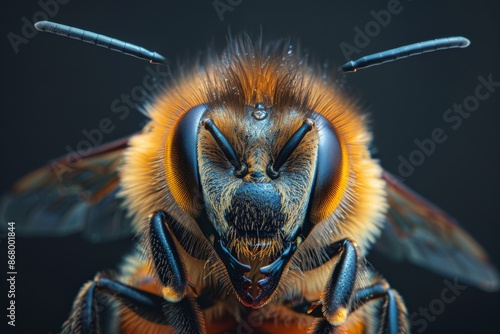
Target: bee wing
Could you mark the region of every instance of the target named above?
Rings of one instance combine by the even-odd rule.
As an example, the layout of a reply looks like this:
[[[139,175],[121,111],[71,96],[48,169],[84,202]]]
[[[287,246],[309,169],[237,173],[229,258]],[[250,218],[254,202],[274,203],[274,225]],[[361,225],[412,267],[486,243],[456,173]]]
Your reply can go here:
[[[389,172],[384,172],[383,177],[386,182],[387,196],[389,208],[386,218],[386,226],[376,248],[391,257],[398,259],[405,259],[449,277],[456,278],[470,284],[486,290],[497,290],[499,286],[499,274],[489,261],[487,254],[470,235],[460,228],[455,220],[440,209],[417,194],[399,182]]]
[[[57,159],[27,175],[16,183],[10,192],[3,197],[0,206],[0,216],[5,221],[16,221],[16,232],[22,236],[63,236],[78,233],[82,233],[85,238],[94,241],[111,240],[132,234],[132,227],[131,218],[126,216],[126,211],[121,205],[122,199],[116,196],[119,190],[119,177],[118,170],[123,158],[123,153],[128,143],[128,137],[109,144],[96,148],[88,156],[67,162],[66,157]]]

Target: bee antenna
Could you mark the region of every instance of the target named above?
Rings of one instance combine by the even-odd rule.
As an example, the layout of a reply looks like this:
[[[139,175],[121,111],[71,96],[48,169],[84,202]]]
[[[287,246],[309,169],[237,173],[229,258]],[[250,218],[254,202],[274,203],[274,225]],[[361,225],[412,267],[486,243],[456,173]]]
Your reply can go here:
[[[48,21],[39,21],[34,25],[37,30],[75,39],[102,47],[128,55],[136,57],[140,59],[147,60],[151,63],[165,65],[165,58],[161,55],[155,52],[150,51],[142,47],[97,33],[61,24]]]
[[[356,60],[345,63],[340,69],[344,72],[354,72],[359,69],[383,64],[384,63],[406,58],[412,56],[435,51],[453,48],[464,48],[470,45],[470,41],[466,38],[458,36],[460,37],[450,37],[420,42],[377,53],[360,58]]]

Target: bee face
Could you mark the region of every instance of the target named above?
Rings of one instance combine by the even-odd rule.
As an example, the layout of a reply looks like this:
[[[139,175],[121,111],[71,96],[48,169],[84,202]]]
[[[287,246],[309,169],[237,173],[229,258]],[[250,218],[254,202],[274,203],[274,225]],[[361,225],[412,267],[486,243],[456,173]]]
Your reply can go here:
[[[293,112],[284,117],[272,109],[259,110],[248,106],[228,117],[227,112],[223,110],[208,113],[206,117],[213,120],[215,124],[220,124],[221,131],[234,147],[238,157],[247,167],[245,175],[238,176],[208,131],[200,131],[198,150],[200,179],[209,219],[215,226],[222,238],[228,243],[228,247],[235,248],[237,253],[246,256],[266,256],[281,250],[287,240],[292,240],[304,223],[315,173],[318,140],[316,133],[307,133],[276,175],[270,173],[270,168],[289,138],[299,129],[305,117],[304,113]]]
[[[292,243],[296,249],[297,239],[309,219],[307,215],[313,186],[316,178],[319,132],[314,127],[315,123],[310,117],[313,113],[294,110],[279,111],[267,108],[261,102],[253,106],[245,105],[238,109],[227,109],[222,106],[212,107],[204,105],[193,108],[185,114],[174,129],[172,143],[193,142],[193,131],[196,131],[196,158],[191,150],[176,153],[187,158],[176,172],[184,178],[197,180],[194,192],[201,194],[203,199],[202,210],[193,215],[211,243],[220,242],[221,248],[214,247],[222,258],[227,253],[233,261],[249,267],[234,277],[232,284],[246,287],[242,289],[235,288],[241,299],[252,306],[259,293],[253,288],[253,297],[249,296],[249,286],[257,286],[260,278],[260,269],[273,263],[284,268],[288,261],[277,261],[288,248],[288,260],[293,254],[289,248]],[[266,303],[274,292],[275,286],[257,304]],[[193,119],[198,126],[193,128]]]

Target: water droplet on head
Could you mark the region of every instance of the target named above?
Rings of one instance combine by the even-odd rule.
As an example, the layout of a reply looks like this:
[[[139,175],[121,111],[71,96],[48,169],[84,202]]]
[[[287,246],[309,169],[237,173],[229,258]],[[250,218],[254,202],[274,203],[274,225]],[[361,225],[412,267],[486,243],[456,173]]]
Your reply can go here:
[[[261,102],[257,102],[259,103],[256,103],[255,108],[256,110],[253,111],[252,115],[254,118],[258,120],[262,120],[266,118],[267,117],[267,113],[265,109],[265,105]]]
[[[253,111],[252,116],[257,120],[262,120],[266,118],[267,116],[267,112],[264,110],[260,109]]]

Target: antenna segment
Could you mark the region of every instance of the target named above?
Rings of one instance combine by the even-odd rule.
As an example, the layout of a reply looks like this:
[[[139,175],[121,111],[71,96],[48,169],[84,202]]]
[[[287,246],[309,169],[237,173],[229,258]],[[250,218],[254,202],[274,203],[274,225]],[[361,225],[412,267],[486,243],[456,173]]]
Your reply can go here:
[[[449,37],[421,42],[404,46],[378,53],[366,56],[353,61],[350,61],[341,66],[341,70],[345,72],[354,72],[360,69],[383,64],[412,56],[435,51],[453,48],[464,48],[471,44],[469,40],[463,37]]]
[[[165,58],[161,55],[155,52],[150,51],[142,47],[103,35],[73,27],[48,21],[40,21],[34,24],[37,30],[75,39],[102,47],[141,59],[146,60],[154,64],[165,64]]]

